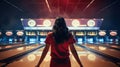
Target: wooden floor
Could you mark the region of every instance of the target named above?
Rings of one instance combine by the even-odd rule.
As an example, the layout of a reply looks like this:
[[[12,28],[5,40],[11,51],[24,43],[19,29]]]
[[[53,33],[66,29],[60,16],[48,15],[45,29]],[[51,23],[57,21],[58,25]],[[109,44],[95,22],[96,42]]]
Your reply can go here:
[[[75,46],[76,49],[78,53],[79,57],[80,58],[82,63],[84,67],[118,67],[116,65],[108,61],[104,60],[101,58],[89,52],[84,50],[77,46]],[[38,51],[28,55],[29,56],[26,56],[14,62],[9,64],[7,67],[35,67],[35,66],[38,62],[43,49],[43,48]],[[44,60],[40,66],[41,67],[49,67],[50,63],[50,57],[51,59],[50,55],[50,52],[48,52],[47,55]],[[71,53],[70,52],[70,57],[69,55],[71,62],[71,66],[74,67],[80,67],[76,61]]]

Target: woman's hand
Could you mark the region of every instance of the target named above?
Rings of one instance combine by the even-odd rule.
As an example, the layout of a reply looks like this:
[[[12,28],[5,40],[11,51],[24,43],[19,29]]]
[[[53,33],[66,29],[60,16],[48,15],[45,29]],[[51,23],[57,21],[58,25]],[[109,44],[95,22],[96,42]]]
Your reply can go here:
[[[39,64],[38,64],[34,67],[39,67]]]

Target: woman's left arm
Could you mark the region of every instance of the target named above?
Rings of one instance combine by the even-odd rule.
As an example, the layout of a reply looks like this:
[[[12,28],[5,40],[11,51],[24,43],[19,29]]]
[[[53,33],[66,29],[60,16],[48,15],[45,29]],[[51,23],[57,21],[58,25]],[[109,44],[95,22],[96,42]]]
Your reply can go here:
[[[38,67],[39,67],[40,63],[41,64],[45,57],[49,49],[50,45],[48,44],[47,43],[43,51],[40,59],[37,65],[35,66]]]

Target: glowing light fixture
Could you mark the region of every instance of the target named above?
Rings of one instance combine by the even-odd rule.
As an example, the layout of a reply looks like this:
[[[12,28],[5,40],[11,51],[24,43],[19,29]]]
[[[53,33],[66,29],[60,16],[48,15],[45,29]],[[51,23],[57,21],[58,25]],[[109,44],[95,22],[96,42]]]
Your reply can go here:
[[[49,27],[50,25],[51,27],[51,21],[47,19],[43,21],[43,26]]]
[[[6,35],[9,36],[13,35],[12,31],[8,31],[7,30]]]
[[[36,21],[31,19],[31,20],[28,21],[28,26],[33,27],[36,25]]]
[[[23,34],[23,31],[18,31],[17,34],[19,36],[23,36],[24,32]]]
[[[117,32],[115,31],[111,31],[110,34],[112,36],[116,36],[117,34]]]
[[[101,36],[105,36],[106,34],[106,32],[104,31],[100,31],[99,34]]]
[[[88,20],[87,25],[91,27],[95,26],[95,21],[93,20]]]
[[[80,21],[76,19],[75,18],[72,22],[72,26],[76,27],[80,26]]]
[[[45,41],[45,38],[40,38],[40,41],[43,42]]]
[[[25,19],[21,18],[21,22],[22,21]]]
[[[102,18],[101,20],[103,21],[105,19]]]

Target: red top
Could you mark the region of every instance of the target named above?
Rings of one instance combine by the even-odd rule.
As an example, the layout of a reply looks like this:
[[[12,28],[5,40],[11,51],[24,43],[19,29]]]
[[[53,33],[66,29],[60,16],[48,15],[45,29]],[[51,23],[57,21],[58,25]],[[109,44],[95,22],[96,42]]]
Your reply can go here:
[[[53,58],[57,58],[61,59],[59,58],[63,59],[69,57],[69,51],[68,47],[71,43],[72,44],[76,42],[72,34],[71,35],[69,39],[67,40],[69,41],[65,41],[65,42],[60,44],[56,44],[54,40],[53,33],[49,33],[51,34],[48,34],[46,38],[45,43],[51,45],[51,57]]]

